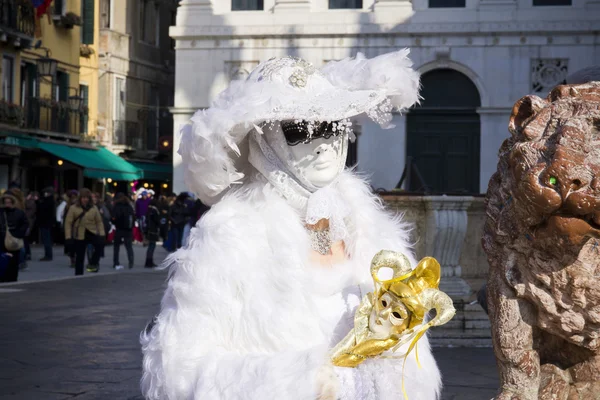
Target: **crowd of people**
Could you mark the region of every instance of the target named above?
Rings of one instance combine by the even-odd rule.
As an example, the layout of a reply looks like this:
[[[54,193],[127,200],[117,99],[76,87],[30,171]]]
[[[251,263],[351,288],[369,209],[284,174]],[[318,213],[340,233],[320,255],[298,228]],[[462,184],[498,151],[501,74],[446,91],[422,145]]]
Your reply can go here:
[[[41,192],[31,191],[25,194],[17,183],[12,183],[8,189],[1,191],[0,234],[0,282],[16,281],[20,270],[24,270],[31,259],[31,244],[36,243],[43,245],[45,255],[38,261],[49,262],[54,260],[55,243],[64,245],[64,252],[70,259],[70,267],[75,269],[75,275],[83,275],[84,269],[88,272],[98,272],[100,261],[104,256],[105,245],[114,245],[112,267],[119,270],[125,268],[120,261],[120,249],[123,244],[127,255],[128,268],[133,268],[135,264],[133,246],[134,242],[139,242],[146,246],[145,268],[155,268],[154,255],[157,243],[161,243],[166,250],[171,252],[183,246],[191,228],[209,208],[188,193],[155,196],[153,191],[141,190],[130,195],[123,193],[101,195],[87,189],[71,190],[61,196],[51,186]]]

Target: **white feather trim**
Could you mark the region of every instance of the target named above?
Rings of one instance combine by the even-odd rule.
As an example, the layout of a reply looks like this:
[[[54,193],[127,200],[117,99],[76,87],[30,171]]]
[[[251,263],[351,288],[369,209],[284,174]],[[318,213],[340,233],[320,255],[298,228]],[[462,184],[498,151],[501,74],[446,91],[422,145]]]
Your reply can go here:
[[[171,271],[156,324],[149,332],[142,333],[143,365],[142,391],[148,400],[249,400],[258,399],[315,400],[320,386],[337,387],[327,367],[326,351],[351,329],[353,310],[346,299],[349,290],[364,282],[371,291],[369,264],[374,254],[382,248],[410,253],[407,228],[384,211],[381,202],[362,181],[345,172],[338,183],[352,210],[348,223],[350,240],[346,243],[351,262],[328,269],[318,269],[308,262],[309,237],[297,212],[275,193],[265,189],[264,183],[246,184],[232,191],[205,215],[191,232],[189,245],[170,257]],[[440,389],[440,375],[425,336],[419,343],[419,357],[423,368],[418,368],[413,356],[408,358],[404,372],[406,390],[411,400],[436,400]],[[356,370],[355,382],[378,393],[374,400],[399,399],[403,360],[372,360]],[[350,396],[353,388],[345,388]]]

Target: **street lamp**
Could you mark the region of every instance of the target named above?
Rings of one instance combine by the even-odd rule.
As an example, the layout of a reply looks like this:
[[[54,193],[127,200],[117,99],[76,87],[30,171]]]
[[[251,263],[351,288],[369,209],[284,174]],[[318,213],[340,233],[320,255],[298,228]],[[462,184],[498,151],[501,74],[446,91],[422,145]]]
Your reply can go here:
[[[50,58],[51,53],[49,49],[43,48],[46,52],[46,56],[38,58],[37,63],[37,67],[38,75],[42,77],[50,77],[53,81],[56,76],[58,60]]]
[[[73,96],[69,96],[68,101],[69,99],[69,104],[72,111],[78,111],[82,109],[84,100],[82,96],[80,96],[77,89],[72,87],[68,89],[71,89],[75,91],[75,93]]]

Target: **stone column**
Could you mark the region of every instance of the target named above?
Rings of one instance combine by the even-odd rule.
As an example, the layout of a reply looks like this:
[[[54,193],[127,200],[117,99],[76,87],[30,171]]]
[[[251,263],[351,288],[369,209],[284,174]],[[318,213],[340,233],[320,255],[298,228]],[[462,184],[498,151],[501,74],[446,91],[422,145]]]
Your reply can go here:
[[[442,278],[440,284],[440,289],[445,292],[455,301],[461,300],[467,301],[471,294],[471,288],[461,277],[461,267],[459,262],[463,244],[466,236],[468,219],[467,211],[474,198],[470,196],[429,196],[424,198],[425,204],[427,225],[425,241],[426,255],[436,258],[442,267]]]
[[[173,116],[174,131],[172,148],[173,166],[173,173],[171,187],[168,189],[176,193],[180,193],[188,190],[184,180],[184,170],[182,166],[182,159],[178,152],[181,138],[180,130],[183,125],[189,122],[190,119],[197,110],[197,108],[182,108],[174,107],[169,109]]]
[[[310,11],[310,0],[275,0],[274,12],[300,11]]]

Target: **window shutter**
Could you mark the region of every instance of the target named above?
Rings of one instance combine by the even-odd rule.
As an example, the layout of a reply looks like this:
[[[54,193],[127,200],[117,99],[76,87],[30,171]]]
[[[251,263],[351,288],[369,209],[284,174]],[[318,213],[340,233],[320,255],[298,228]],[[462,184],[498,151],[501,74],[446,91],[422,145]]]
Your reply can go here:
[[[57,73],[58,93],[59,93],[58,100],[61,101],[68,102],[69,94],[69,78],[70,78],[69,74],[65,72],[60,71]]]
[[[64,7],[64,0],[54,0],[53,9],[53,14],[56,15],[63,15]]]
[[[82,38],[81,40],[82,44],[94,44],[94,25],[95,21],[94,10],[94,0],[82,0],[82,17],[83,21],[82,32]]]
[[[80,115],[80,133],[85,134],[89,133],[88,132],[88,114],[83,112]],[[80,85],[80,95],[83,99],[83,105],[84,107],[88,107],[89,99],[89,87],[86,85]]]

